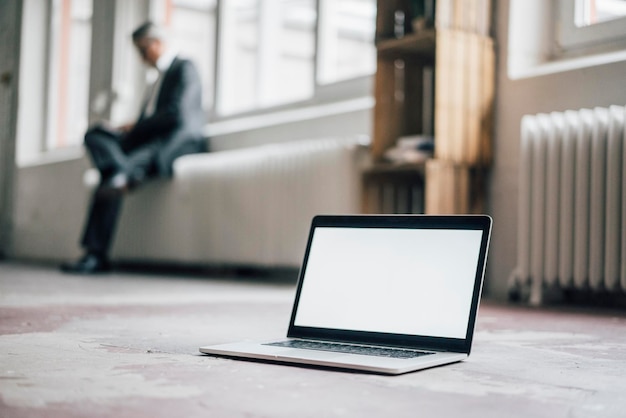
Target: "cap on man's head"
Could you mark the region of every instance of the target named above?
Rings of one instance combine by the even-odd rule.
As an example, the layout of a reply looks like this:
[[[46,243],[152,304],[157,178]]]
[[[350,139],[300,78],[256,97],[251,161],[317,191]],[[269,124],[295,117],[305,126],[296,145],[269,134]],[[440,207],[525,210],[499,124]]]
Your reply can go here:
[[[142,39],[149,39],[162,40],[162,41],[166,40],[166,33],[165,29],[161,27],[150,21],[147,21],[137,28],[132,34],[132,39],[134,43]]]

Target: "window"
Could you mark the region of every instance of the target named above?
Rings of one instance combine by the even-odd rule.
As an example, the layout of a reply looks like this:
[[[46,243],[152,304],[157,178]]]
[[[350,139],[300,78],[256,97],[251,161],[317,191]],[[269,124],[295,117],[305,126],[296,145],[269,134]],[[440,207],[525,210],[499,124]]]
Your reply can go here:
[[[217,99],[217,115],[228,115],[313,99],[320,86],[374,73],[376,64],[374,38],[376,6],[374,0],[228,0],[220,2],[220,50],[218,76],[220,89]]]
[[[315,0],[231,0],[222,2],[221,19],[222,28],[221,35],[219,76],[222,89],[218,98],[218,113],[223,114],[231,114],[310,98],[314,90],[315,25],[317,17]]]
[[[568,50],[592,47],[603,44],[612,43],[622,40],[626,40],[626,0],[560,0],[560,10],[558,42],[561,49]]]
[[[575,22],[577,27],[581,27],[588,26],[626,17],[626,0],[578,0],[575,5]]]
[[[213,105],[214,93],[214,78],[216,35],[216,21],[217,0],[171,0],[166,20],[166,24],[170,29],[175,47],[185,56],[190,58],[197,66],[201,76],[203,85],[203,100],[205,110],[210,111]]]
[[[155,0],[157,20],[168,25],[181,53],[192,58],[199,65],[205,88],[205,108],[219,118],[314,99],[319,87],[372,74],[375,70],[376,56],[374,40],[376,4],[374,0]],[[216,61],[216,41],[219,37],[219,57]],[[217,26],[221,32],[217,37]],[[217,80],[217,89],[213,86]]]
[[[376,10],[376,2],[369,0],[320,0],[319,44],[318,79],[320,83],[325,84],[374,73],[376,69],[376,51],[374,45]]]
[[[181,54],[192,59],[198,65],[204,88],[203,100],[209,119],[221,120],[246,113],[266,113],[273,110],[326,104],[365,97],[370,94],[371,82],[368,77],[376,70],[376,55],[374,40],[376,0],[154,0],[126,2],[83,0],[24,0],[23,28],[40,27],[41,31],[23,30],[22,54],[20,115],[30,114],[30,118],[20,117],[18,157],[22,163],[40,159],[42,152],[64,148],[67,152],[56,153],[52,158],[68,156],[78,149],[89,123],[106,118],[114,124],[126,123],[136,117],[147,83],[146,70],[130,43],[130,34],[137,25],[149,18],[168,27],[174,44]],[[33,116],[42,123],[31,123]],[[99,52],[92,55],[92,47]]]
[[[626,61],[626,18],[622,9],[625,0],[560,0],[556,1],[534,0],[509,0],[508,48],[508,76],[512,79],[516,79],[539,76],[618,62]],[[605,6],[609,4],[620,7]]]
[[[47,109],[47,123],[45,149],[53,149],[82,143],[82,139],[88,123],[89,77],[91,41],[92,0],[54,0],[51,5],[50,21],[48,90]]]

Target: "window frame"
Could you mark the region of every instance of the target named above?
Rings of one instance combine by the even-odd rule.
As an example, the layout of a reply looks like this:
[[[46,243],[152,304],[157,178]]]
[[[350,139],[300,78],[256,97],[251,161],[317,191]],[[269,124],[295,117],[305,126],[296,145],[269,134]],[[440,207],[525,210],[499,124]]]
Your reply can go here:
[[[604,44],[609,44],[623,41],[626,42],[626,32],[623,27],[626,27],[626,17],[616,19],[597,23],[582,27],[576,25],[576,9],[577,3],[581,0],[558,0],[558,29],[556,34],[558,47],[562,52],[592,48]]]
[[[315,7],[317,16],[314,31],[313,84],[313,95],[308,98],[265,107],[260,105],[252,109],[226,114],[220,112],[219,98],[223,93],[220,80],[222,70],[219,61],[222,46],[220,40],[223,25],[220,7],[223,0],[217,0],[216,49],[214,91],[213,103],[208,114],[209,123],[215,123],[226,122],[242,118],[246,118],[298,109],[313,107],[360,98],[373,97],[373,81],[376,69],[375,65],[372,73],[339,80],[332,82],[321,82],[319,76],[320,70],[321,42],[320,7],[323,0],[315,0]]]
[[[609,42],[576,48],[567,50],[559,45],[559,23],[563,15],[560,8],[564,1],[566,6],[573,5],[573,0],[546,1],[542,0],[509,0],[508,5],[508,18],[506,55],[507,75],[511,80],[516,80],[544,76],[563,72],[626,61],[626,40]]]

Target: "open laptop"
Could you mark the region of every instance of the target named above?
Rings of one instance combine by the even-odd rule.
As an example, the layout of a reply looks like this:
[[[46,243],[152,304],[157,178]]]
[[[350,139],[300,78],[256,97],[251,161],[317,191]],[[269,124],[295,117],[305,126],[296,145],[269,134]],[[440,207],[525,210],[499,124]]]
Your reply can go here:
[[[242,342],[201,347],[200,352],[213,355],[350,369],[386,374],[398,374],[465,360],[469,356],[481,292],[492,222],[486,215],[448,216],[412,215],[369,215],[329,216],[315,216],[312,222],[286,338],[263,342]]]

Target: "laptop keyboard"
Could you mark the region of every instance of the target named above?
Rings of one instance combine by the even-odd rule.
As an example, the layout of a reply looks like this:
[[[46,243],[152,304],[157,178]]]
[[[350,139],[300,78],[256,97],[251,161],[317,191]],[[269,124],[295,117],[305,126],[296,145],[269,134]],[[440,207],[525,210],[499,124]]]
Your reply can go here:
[[[424,351],[401,349],[394,349],[378,347],[343,344],[316,341],[294,340],[288,340],[271,343],[268,343],[264,345],[314,350],[366,355],[375,356],[406,359],[418,357],[435,353]]]

